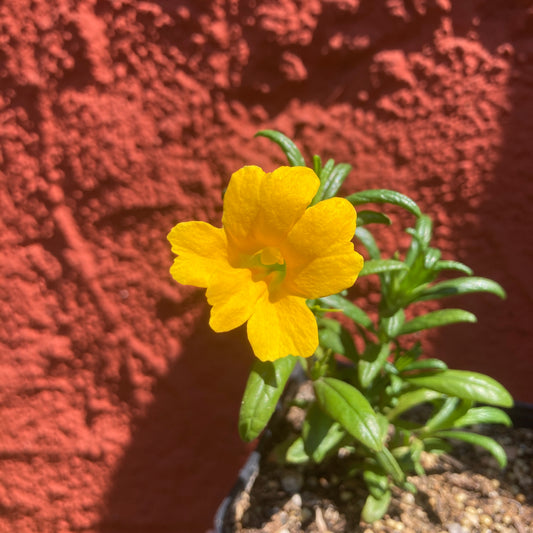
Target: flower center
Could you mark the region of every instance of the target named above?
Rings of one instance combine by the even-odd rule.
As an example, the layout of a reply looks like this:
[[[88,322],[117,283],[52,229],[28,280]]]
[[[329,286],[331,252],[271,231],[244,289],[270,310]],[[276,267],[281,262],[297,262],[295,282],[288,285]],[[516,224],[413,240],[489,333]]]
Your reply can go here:
[[[274,247],[265,247],[249,258],[246,262],[245,267],[250,269],[252,273],[252,278],[254,282],[265,281],[269,288],[270,294],[277,289],[285,276],[286,270],[286,265],[283,257],[280,251]]]

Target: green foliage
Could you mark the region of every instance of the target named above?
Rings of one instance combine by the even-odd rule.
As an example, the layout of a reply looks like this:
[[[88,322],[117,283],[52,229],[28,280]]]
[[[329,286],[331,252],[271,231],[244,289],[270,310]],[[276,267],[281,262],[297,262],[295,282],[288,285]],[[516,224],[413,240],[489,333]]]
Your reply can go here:
[[[239,415],[239,434],[244,441],[249,442],[260,434],[272,416],[290,375],[293,370],[297,360],[295,357],[289,356],[274,362],[267,362],[255,361],[247,382]]]
[[[463,323],[476,323],[476,317],[470,312],[457,308],[420,313],[418,302],[485,292],[505,299],[505,292],[497,282],[481,277],[474,277],[471,269],[462,263],[442,258],[440,250],[431,246],[433,225],[430,217],[424,214],[412,199],[395,191],[377,189],[352,193],[346,198],[355,206],[369,204],[394,205],[415,216],[413,226],[405,229],[411,240],[406,249],[385,258],[369,228],[374,224],[391,225],[391,220],[385,213],[365,208],[358,211],[358,226],[355,233],[356,249],[364,248],[368,258],[359,276],[375,276],[379,283],[379,303],[374,309],[358,307],[344,294],[325,297],[307,302],[317,318],[320,345],[314,356],[300,362],[309,380],[313,382],[314,397],[303,405],[305,416],[300,433],[283,444],[283,460],[295,463],[320,463],[337,454],[341,448],[351,450],[355,470],[361,473],[369,492],[362,511],[362,518],[369,523],[381,518],[387,510],[391,499],[391,488],[395,485],[405,490],[414,491],[414,486],[405,480],[409,474],[425,474],[420,460],[422,452],[439,453],[451,450],[453,441],[463,441],[488,450],[502,467],[506,464],[505,452],[495,440],[468,430],[478,424],[494,423],[510,425],[510,419],[500,407],[510,407],[514,403],[508,391],[494,379],[479,373],[449,369],[443,361],[424,357],[420,343],[412,335],[429,329]],[[264,429],[274,410],[296,361],[293,356],[271,363],[255,363],[246,388],[239,418],[239,430],[242,438],[248,442]],[[320,179],[320,187],[312,203],[329,198],[337,193],[351,169],[350,165],[329,160],[323,165],[320,156],[313,156],[313,168]],[[281,146],[291,165],[305,165],[304,159],[292,141],[278,132],[266,130],[258,133]],[[448,277],[458,272],[462,277],[439,279],[444,272]],[[339,361],[335,355],[343,355],[350,363]],[[418,410],[418,417],[411,416],[413,410]]]

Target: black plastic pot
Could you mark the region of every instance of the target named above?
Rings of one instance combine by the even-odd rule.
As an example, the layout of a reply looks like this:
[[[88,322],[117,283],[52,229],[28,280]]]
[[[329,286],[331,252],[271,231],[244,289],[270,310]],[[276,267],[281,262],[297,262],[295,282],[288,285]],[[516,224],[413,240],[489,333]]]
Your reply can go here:
[[[230,529],[225,528],[225,524],[228,513],[231,509],[232,504],[242,491],[250,491],[259,473],[261,457],[264,450],[272,436],[268,428],[259,441],[257,449],[251,453],[245,464],[239,472],[237,480],[230,492],[224,499],[217,510],[214,519],[214,533],[232,533]],[[533,428],[533,404],[524,402],[515,402],[514,408],[506,409],[505,410],[512,420],[514,428]]]

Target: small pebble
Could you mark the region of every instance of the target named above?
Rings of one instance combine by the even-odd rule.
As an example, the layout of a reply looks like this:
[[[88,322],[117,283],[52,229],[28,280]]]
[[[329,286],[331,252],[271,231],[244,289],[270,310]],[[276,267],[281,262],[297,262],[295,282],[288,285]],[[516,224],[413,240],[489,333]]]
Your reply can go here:
[[[516,500],[521,503],[524,503],[526,500],[526,498],[524,494],[520,493],[519,492],[516,496]]]
[[[489,527],[493,524],[493,520],[492,519],[489,515],[486,514],[482,514],[480,517],[480,521],[481,525],[488,527]]]
[[[285,472],[280,481],[282,486],[284,490],[290,493],[294,493],[300,491],[303,485],[303,477],[301,473],[295,471]]]
[[[290,502],[296,507],[301,508],[302,506],[302,498],[300,494],[299,493],[295,493],[291,498]]]
[[[460,524],[454,522],[447,525],[448,533],[467,533],[467,529],[466,531]]]
[[[404,503],[411,505],[415,502],[415,498],[413,494],[409,492],[404,492],[401,497]]]

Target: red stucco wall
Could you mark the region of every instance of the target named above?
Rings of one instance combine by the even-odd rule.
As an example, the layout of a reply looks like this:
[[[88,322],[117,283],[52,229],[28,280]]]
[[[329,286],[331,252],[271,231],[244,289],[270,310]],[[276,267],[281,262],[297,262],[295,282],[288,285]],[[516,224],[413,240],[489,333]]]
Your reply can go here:
[[[270,170],[282,161],[278,148],[263,139],[251,139],[256,130],[270,126],[294,137],[307,156],[317,151],[355,166],[345,189],[394,188],[411,195],[436,221],[436,238],[448,259],[454,256],[472,266],[477,274],[497,279],[510,295],[504,303],[491,296],[472,296],[466,306],[479,315],[477,326],[457,326],[431,336],[429,349],[457,367],[481,370],[501,380],[519,399],[533,401],[530,316],[532,297],[529,204],[532,200],[533,76],[533,8],[530,2],[502,0],[304,0],[239,1],[7,0],[0,5],[0,532],[203,532],[247,452],[236,431],[238,405],[252,356],[241,331],[217,336],[206,327],[206,305],[201,292],[174,284],[167,273],[172,258],[164,236],[175,222],[194,218],[220,223],[221,191],[233,170],[252,162]]]

